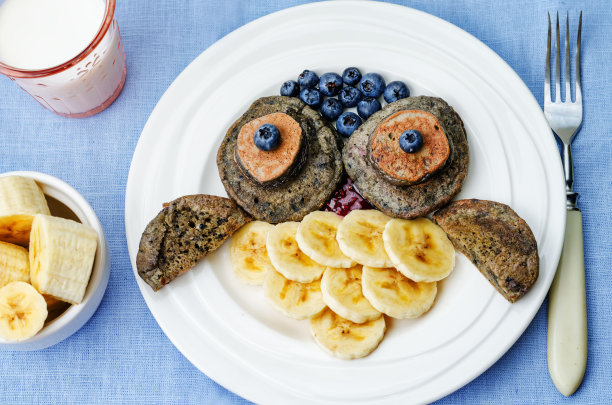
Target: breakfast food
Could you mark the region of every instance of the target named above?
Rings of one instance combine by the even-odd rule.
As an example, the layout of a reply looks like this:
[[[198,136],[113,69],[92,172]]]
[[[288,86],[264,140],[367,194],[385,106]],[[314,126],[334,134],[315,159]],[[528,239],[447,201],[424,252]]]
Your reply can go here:
[[[305,215],[322,207],[335,190],[341,179],[343,171],[341,157],[338,147],[338,141],[332,128],[325,124],[320,115],[296,97],[265,97],[258,100],[231,126],[218,150],[217,164],[222,182],[229,196],[241,207],[256,219],[272,223],[301,220]],[[272,165],[276,164],[282,166],[283,174],[276,177],[266,172],[260,173],[262,179],[277,179],[270,184],[263,184],[255,179],[252,172],[236,161],[236,150],[238,146],[238,138],[243,127],[256,119],[259,125],[264,121],[259,119],[272,114],[281,114],[287,120],[298,122],[303,143],[295,164],[286,164],[292,158],[271,161]],[[292,139],[299,136],[299,131],[295,130],[287,134],[280,133],[281,139],[279,149],[283,144],[284,135]],[[264,160],[266,155],[275,151],[263,151],[257,155]]]
[[[239,229],[233,236],[230,241],[230,259],[232,267],[237,278],[248,284],[255,285],[262,285],[267,272],[273,268],[268,255],[266,247],[266,242],[268,233],[274,226],[268,223],[260,221],[252,221]]]
[[[300,222],[286,222],[274,226],[259,221],[251,222],[234,235],[230,247],[230,258],[232,265],[250,260],[247,268],[257,267],[257,277],[261,277],[262,269],[266,267],[263,285],[266,301],[283,315],[296,319],[310,318],[311,330],[316,341],[327,352],[343,360],[366,356],[377,347],[384,335],[385,325],[383,314],[400,319],[417,317],[430,310],[437,294],[437,282],[418,282],[410,279],[394,268],[385,251],[392,251],[401,268],[409,267],[422,278],[439,280],[449,274],[454,265],[454,248],[441,229],[428,219],[406,220],[391,219],[377,210],[353,210],[343,218],[331,212],[317,211],[310,213]],[[254,266],[253,263],[264,263],[266,253],[273,266]],[[266,248],[262,250],[261,241],[267,232]],[[237,278],[244,280],[243,271],[237,271]],[[336,267],[325,263],[345,264],[345,267]],[[376,263],[379,268],[362,265],[368,263]],[[388,238],[383,237],[388,227]]]
[[[275,270],[270,270],[266,275],[263,286],[266,299],[272,306],[285,315],[298,320],[306,319],[319,313],[325,306],[322,296],[319,280],[307,283],[302,283],[290,280]]]
[[[362,265],[357,265],[350,268],[336,268],[328,267],[323,275],[321,282],[321,290],[323,294],[323,300],[330,308],[334,312],[342,317],[355,323],[362,323],[379,318],[381,314],[378,310],[374,308],[364,296],[362,292]]]
[[[375,113],[361,126],[354,132],[345,144],[343,150],[343,158],[345,169],[359,191],[371,204],[384,213],[390,216],[409,219],[425,215],[448,203],[460,190],[468,170],[468,147],[466,135],[461,120],[452,108],[443,99],[421,96],[401,99],[386,106],[380,111]],[[373,163],[370,151],[372,138],[381,124],[399,113],[404,114],[402,121],[410,127],[422,121],[413,119],[418,115],[428,117],[419,128],[406,128],[402,125],[395,125],[395,130],[392,134],[399,144],[399,130],[417,129],[426,137],[432,122],[431,115],[440,124],[433,124],[434,131],[436,125],[446,136],[450,151],[450,155],[442,166],[437,165],[429,167],[423,160],[421,169],[406,171],[409,180],[420,177],[420,183],[409,185],[399,185],[389,181],[389,176],[397,179],[400,173],[389,164],[379,167]],[[442,141],[441,131],[432,138]],[[431,156],[443,156],[438,151]],[[380,173],[386,169],[385,175]]]
[[[216,249],[237,230],[251,220],[234,202],[226,198],[200,194],[181,197],[167,204],[147,226],[142,235],[136,260],[138,274],[155,292],[175,278],[191,269],[199,260]]]
[[[342,253],[336,239],[336,235],[338,226],[342,221],[341,217],[331,212],[315,211],[306,216],[299,224],[296,235],[296,240],[300,249],[309,257],[319,264],[326,266],[342,268],[347,268],[352,267],[355,263],[354,261]]]
[[[6,176],[0,178],[0,241],[3,241],[24,246],[28,246],[31,225],[34,215],[39,214],[50,214],[44,195],[39,187],[33,179],[20,176]]]
[[[32,223],[29,254],[30,264],[30,277],[32,285],[41,293],[49,295],[66,302],[77,304],[82,301],[91,273],[97,247],[97,233],[90,227],[68,219],[37,214]]]
[[[362,281],[363,294],[368,300],[374,308],[383,313],[394,318],[402,319],[418,317],[430,309],[437,294],[437,282],[416,282],[406,277],[394,268],[374,268],[363,266]]]
[[[20,281],[29,282],[30,280],[29,258],[27,249],[20,246],[4,242],[0,242],[0,287],[14,281]]]
[[[337,234],[337,241],[342,252],[356,262],[365,265],[375,267],[392,267],[393,265],[385,250],[382,235],[386,224],[391,218],[380,212],[375,210],[353,210],[342,221],[338,227]]]
[[[466,255],[497,290],[511,303],[515,302],[529,290],[537,280],[539,269],[539,261],[536,240],[528,224],[507,205],[492,201],[470,199],[453,202],[433,215],[433,219],[448,235],[454,246]]]
[[[20,341],[32,337],[42,329],[48,314],[47,309],[47,305],[42,295],[31,285],[22,281],[14,281],[0,288],[0,337],[8,341]]]
[[[320,279],[326,267],[319,264],[306,255],[299,247],[296,237],[299,224],[296,222],[286,222],[277,225],[269,231],[266,244],[267,251],[271,262],[274,268],[285,277],[290,280],[302,283],[309,283]]]
[[[379,344],[383,339],[386,327],[385,321],[383,315],[377,318],[363,323],[354,323],[339,316],[329,308],[325,308],[322,312],[310,319],[311,332],[315,340],[322,349],[327,352],[336,357],[347,360],[359,358],[366,356],[372,352]]]
[[[443,230],[427,218],[417,218],[412,220],[394,219],[387,222],[382,235],[385,249],[394,267],[405,276],[417,282],[429,282],[438,281],[448,276],[455,266],[455,252],[452,244]]]

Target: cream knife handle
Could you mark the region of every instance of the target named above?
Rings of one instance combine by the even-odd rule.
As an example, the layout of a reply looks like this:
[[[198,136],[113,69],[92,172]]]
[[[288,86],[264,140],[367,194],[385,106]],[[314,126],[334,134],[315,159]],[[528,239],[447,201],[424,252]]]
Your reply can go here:
[[[566,396],[572,395],[580,385],[586,368],[587,348],[586,296],[583,246],[582,217],[580,210],[569,210],[567,214],[565,237],[562,254],[549,294],[548,330],[547,351],[549,372],[554,383],[559,391]]]

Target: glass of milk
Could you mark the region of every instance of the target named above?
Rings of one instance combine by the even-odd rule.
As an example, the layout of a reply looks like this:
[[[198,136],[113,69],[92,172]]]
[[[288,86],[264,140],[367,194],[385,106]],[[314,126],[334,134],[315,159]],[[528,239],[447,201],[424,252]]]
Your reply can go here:
[[[117,23],[114,18],[115,0],[0,0],[0,72],[14,81],[46,108],[62,116],[75,118],[91,116],[105,109],[116,99],[123,87],[126,75],[125,55]]]

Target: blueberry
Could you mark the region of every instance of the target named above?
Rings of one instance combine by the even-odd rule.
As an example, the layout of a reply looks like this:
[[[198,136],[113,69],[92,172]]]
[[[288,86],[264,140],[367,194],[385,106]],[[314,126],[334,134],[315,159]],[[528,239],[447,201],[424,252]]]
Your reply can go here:
[[[354,67],[350,67],[345,69],[342,76],[344,83],[351,86],[357,84],[360,80],[362,76],[361,73],[358,68]]]
[[[400,147],[404,152],[409,153],[415,153],[419,151],[423,145],[423,139],[421,133],[417,130],[406,130],[400,135],[399,142]]]
[[[356,114],[352,112],[345,112],[337,119],[336,124],[337,131],[343,136],[347,138],[362,124],[361,118]]]
[[[309,106],[316,109],[320,107],[323,98],[321,94],[317,89],[311,88],[306,88],[301,90],[299,97],[301,100]]]
[[[360,116],[364,119],[368,119],[372,114],[378,111],[382,108],[380,103],[377,98],[367,97],[360,101],[357,105],[357,111]]]
[[[382,94],[386,86],[385,81],[382,76],[376,73],[369,73],[363,76],[359,84],[359,88],[365,97],[373,97],[377,98]]]
[[[297,82],[293,80],[290,80],[283,83],[280,90],[280,95],[285,96],[294,97],[299,95],[300,90],[299,86]]]
[[[384,98],[387,103],[391,103],[401,99],[409,97],[410,93],[408,87],[403,82],[399,81],[394,81],[389,83],[384,90]]]
[[[254,138],[254,142],[257,148],[263,151],[270,151],[274,150],[279,146],[280,142],[280,133],[279,129],[275,126],[267,123],[262,125],[255,131]]]
[[[357,88],[353,87],[345,87],[340,91],[339,98],[340,101],[346,108],[355,107],[362,98],[362,94]]]
[[[303,88],[312,88],[314,87],[318,84],[319,80],[317,74],[309,70],[304,70],[298,77],[297,83]]]
[[[330,120],[334,120],[338,118],[342,114],[343,110],[342,104],[335,98],[328,98],[321,104],[321,112],[324,117]]]
[[[330,96],[335,96],[339,92],[342,87],[342,77],[335,73],[326,73],[321,76],[319,83],[319,90],[323,95]]]

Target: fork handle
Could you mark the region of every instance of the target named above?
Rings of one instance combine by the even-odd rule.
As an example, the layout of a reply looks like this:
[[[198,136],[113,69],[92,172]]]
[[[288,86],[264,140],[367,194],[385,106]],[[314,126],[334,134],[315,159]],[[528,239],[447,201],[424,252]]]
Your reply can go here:
[[[583,242],[582,223],[582,216],[579,209],[567,211],[567,223],[562,255],[549,294],[548,331],[547,343],[548,365],[550,375],[557,389],[565,396],[570,396],[576,391],[582,381],[586,366],[587,356],[587,333],[586,300]]]

